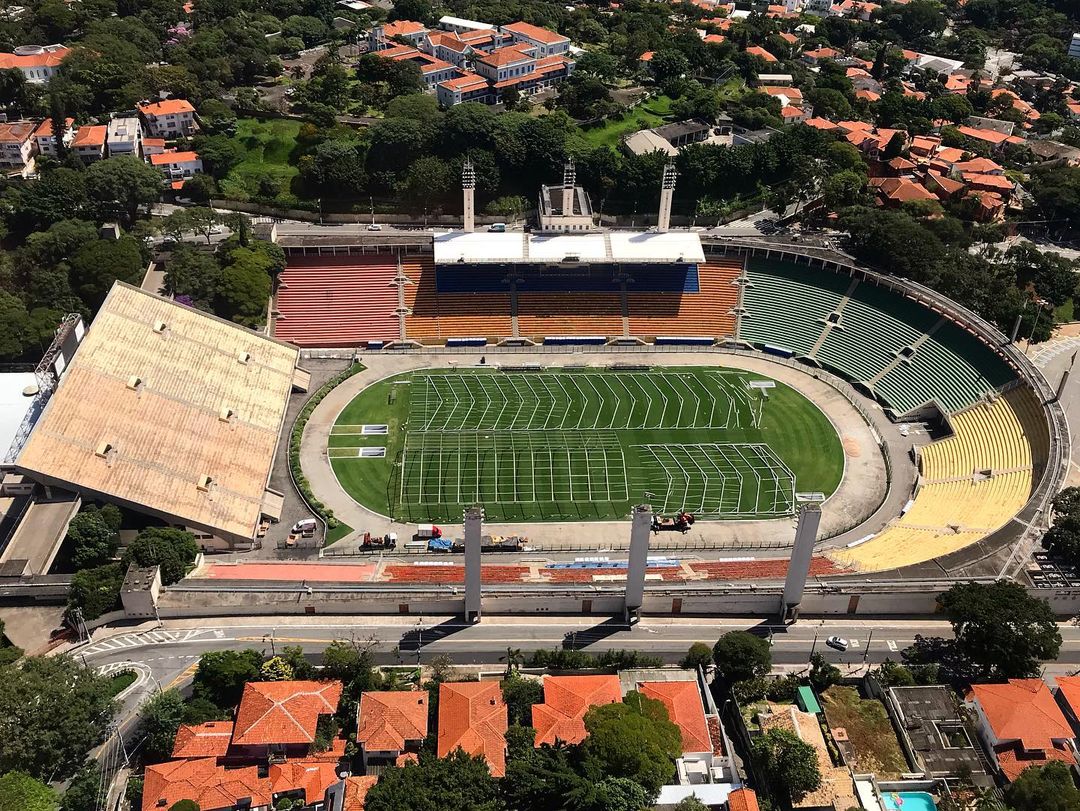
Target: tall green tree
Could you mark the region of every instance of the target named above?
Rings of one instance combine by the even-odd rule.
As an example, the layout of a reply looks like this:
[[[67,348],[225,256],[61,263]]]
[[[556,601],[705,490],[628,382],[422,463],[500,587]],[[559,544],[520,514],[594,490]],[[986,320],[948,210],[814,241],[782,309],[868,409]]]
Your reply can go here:
[[[772,666],[771,650],[768,641],[745,631],[731,631],[720,637],[713,647],[713,658],[716,668],[717,676],[723,683],[730,685],[740,681],[765,676]]]
[[[90,568],[103,565],[115,555],[118,547],[118,537],[99,512],[84,512],[75,516],[69,524],[66,541],[72,545],[71,560],[76,569]]]
[[[96,760],[91,759],[86,762],[69,784],[61,798],[60,811],[85,811],[97,809],[102,798],[101,773],[100,766]]]
[[[122,155],[95,162],[85,173],[87,190],[90,196],[111,211],[125,218],[128,224],[134,223],[146,208],[160,199],[164,178],[158,170],[136,157]]]
[[[158,527],[152,527],[142,530],[125,550],[121,560],[124,571],[132,563],[142,566],[161,566],[162,584],[169,585],[178,582],[183,577],[198,555],[198,547],[192,533],[172,528]]]
[[[408,763],[404,767],[384,771],[378,782],[368,793],[365,800],[365,811],[499,811],[502,805],[497,782],[491,775],[483,758],[469,756],[459,749],[448,757],[439,759],[426,752],[422,752],[418,763]]]
[[[154,763],[166,760],[171,756],[177,732],[184,718],[185,710],[185,701],[177,690],[171,689],[153,695],[142,707],[139,712],[139,735],[144,738],[143,755],[146,760]]]
[[[821,776],[815,749],[792,732],[784,729],[772,729],[753,741],[753,755],[766,780],[771,791],[784,808],[790,808],[821,785]]]
[[[259,651],[251,649],[238,651],[231,650],[207,652],[201,655],[193,681],[193,694],[195,698],[204,698],[219,708],[224,709],[236,706],[240,700],[245,683],[259,680],[263,657]]]
[[[19,772],[11,772],[0,776],[0,811],[58,811],[58,800],[56,794],[49,786],[25,773]]]
[[[667,710],[661,702],[646,697],[636,691],[630,691],[621,703],[593,707],[586,714],[584,721],[588,736],[581,747],[585,775],[595,782],[607,777],[629,778],[643,786],[651,799],[655,797],[660,787],[673,777],[675,759],[682,754],[680,729],[668,718]]]
[[[29,347],[33,346],[31,320],[24,304],[19,298],[5,290],[0,289],[0,358],[12,360],[20,358]]]
[[[29,657],[6,669],[0,683],[0,772],[21,771],[43,781],[61,781],[72,777],[84,763],[88,752],[103,741],[117,707],[112,697],[109,679],[98,675],[68,655],[52,657]]]
[[[120,590],[123,582],[125,569],[118,564],[112,563],[97,567],[80,570],[73,577],[68,596],[69,611],[76,609],[81,610],[84,620],[93,620],[117,608]]]
[[[1017,811],[1080,811],[1080,791],[1076,787],[1069,765],[1057,761],[1041,766],[1034,766],[1024,770],[1005,790],[1005,799],[1010,809]]]

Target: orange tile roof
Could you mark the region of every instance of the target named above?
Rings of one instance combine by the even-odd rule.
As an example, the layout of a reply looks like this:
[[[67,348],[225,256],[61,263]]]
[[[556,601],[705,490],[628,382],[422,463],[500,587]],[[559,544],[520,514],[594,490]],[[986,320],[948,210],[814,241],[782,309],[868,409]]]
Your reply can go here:
[[[683,751],[692,753],[705,752],[712,752],[713,748],[705,716],[704,707],[696,681],[675,681],[671,682],[643,682],[638,685],[638,689],[644,696],[658,700],[665,705],[670,720],[678,726],[681,734]]]
[[[653,51],[647,51],[642,53],[638,61],[643,62],[651,61],[656,52]]]
[[[964,126],[960,126],[956,129],[963,135],[979,140],[985,141],[996,145],[1005,142],[1010,137],[1002,133],[993,130]]]
[[[226,755],[232,737],[234,726],[232,721],[212,721],[197,725],[183,725],[179,727],[174,743],[172,758],[191,758],[222,757]]]
[[[1057,676],[1055,679],[1058,689],[1060,697],[1063,698],[1076,717],[1080,720],[1080,676]]]
[[[167,152],[150,156],[150,161],[152,165],[165,165],[173,163],[190,162],[199,160],[198,154],[193,151],[186,151],[184,152]]]
[[[23,143],[29,139],[33,134],[35,126],[31,121],[18,121],[16,122],[0,123],[0,142],[8,142]]]
[[[426,691],[372,691],[362,693],[359,709],[356,741],[370,751],[402,751],[407,742],[424,740],[428,733],[428,695]]]
[[[426,30],[425,26],[419,22],[406,20],[399,20],[399,21],[388,23],[383,26],[383,35],[387,38],[406,35],[417,34]]]
[[[886,178],[882,179],[874,179],[880,181],[874,184],[888,199],[899,202],[905,202],[917,200],[937,200],[936,196],[920,184],[905,178]]]
[[[819,117],[814,117],[801,122],[814,128],[826,131],[832,131],[838,129],[837,125],[830,121]]]
[[[802,109],[789,105],[782,108],[781,115],[783,119],[795,118],[800,117],[804,114]]]
[[[42,53],[27,55],[18,55],[11,53],[0,53],[0,69],[7,69],[18,68],[22,69],[48,67],[55,67],[61,64],[71,50],[66,47],[61,47],[57,49]]]
[[[237,769],[224,769],[212,758],[196,759],[174,760],[146,767],[144,775],[142,809],[146,811],[170,807],[181,800],[187,799],[196,802],[200,808],[212,811],[234,807],[238,799],[250,797],[252,806],[268,805],[272,800],[273,791],[270,779],[258,777],[258,767],[254,766]]]
[[[1009,192],[1013,190],[1014,186],[1013,182],[1006,177],[1001,175],[988,174],[975,172],[962,172],[961,176],[965,182],[976,188],[999,190]]]
[[[721,44],[726,42],[726,38],[722,35],[718,34],[710,34],[703,37],[703,42],[711,44]]]
[[[803,95],[801,90],[794,87],[772,86],[758,88],[758,90],[773,96],[785,96],[790,102],[803,102]]]
[[[144,147],[159,147],[164,148],[166,143],[166,139],[162,138],[144,138],[143,143]]]
[[[439,83],[439,86],[453,90],[467,90],[474,89],[486,86],[488,82],[485,78],[474,74],[468,74],[463,76],[453,78]]]
[[[932,157],[936,160],[952,165],[963,160],[965,154],[969,154],[964,150],[959,148],[949,147],[943,147]]]
[[[590,675],[586,676],[544,676],[544,703],[533,705],[532,710],[533,727],[537,730],[535,746],[545,743],[554,744],[556,739],[573,744],[582,742],[587,736],[584,724],[584,715],[593,706],[621,702],[621,691],[618,677],[613,675]]]
[[[374,774],[370,776],[351,776],[345,779],[344,801],[342,811],[363,811],[367,792],[374,786],[378,779]]]
[[[324,799],[328,788],[339,780],[337,773],[337,766],[336,762],[293,760],[288,760],[283,763],[273,764],[269,766],[269,778],[274,794],[302,788],[307,805],[311,805]]]
[[[173,114],[194,113],[194,108],[187,100],[181,99],[169,99],[154,103],[138,105],[139,111],[145,115],[154,116],[159,116]]]
[[[835,58],[842,55],[840,51],[827,47],[821,47],[821,48],[805,51],[802,56],[814,59]]]
[[[72,142],[72,147],[93,146],[99,147],[104,145],[107,137],[107,126],[103,125],[93,125],[91,126],[83,126],[78,129]]]
[[[314,741],[319,715],[336,713],[342,690],[342,682],[292,681],[276,682],[254,682],[246,684],[237,713],[233,743],[237,745],[255,745],[309,743]]]
[[[516,22],[503,26],[503,29],[545,44],[556,44],[568,41],[567,37],[551,31],[547,29],[524,22]]]
[[[798,37],[791,33],[786,32],[782,32],[778,34],[779,37],[790,44],[794,44],[798,42]]]
[[[955,163],[954,168],[962,172],[991,173],[1003,173],[1003,167],[988,158],[976,157],[969,160]]]
[[[442,683],[439,691],[437,755],[443,758],[459,748],[471,755],[483,755],[493,776],[500,777],[505,776],[505,734],[508,728],[507,712],[499,682]]]
[[[971,693],[982,709],[999,742],[1020,741],[1026,750],[1052,749],[1052,740],[1071,738],[1073,733],[1046,683],[1039,679],[1010,679],[1008,683],[973,685]]]
[[[1033,766],[1041,766],[1052,761],[1060,761],[1071,765],[1076,763],[1071,753],[1057,748],[1035,752],[1025,752],[1014,746],[1000,746],[995,748],[995,753],[998,765],[1005,777],[1011,782],[1017,779],[1024,770]]]
[[[856,90],[854,95],[858,99],[867,101],[872,103],[880,100],[880,94],[867,89]]]
[[[759,811],[759,805],[757,796],[753,789],[745,788],[740,788],[730,792],[727,799],[728,805],[728,811]]]
[[[507,46],[488,53],[477,56],[477,61],[481,61],[494,67],[499,67],[518,62],[530,60],[532,57],[523,53],[518,46]]]
[[[415,752],[405,752],[395,757],[394,765],[400,768],[405,766],[408,763],[419,763],[419,755]]]
[[[778,62],[777,58],[765,49],[759,46],[751,46],[746,48],[744,52],[753,56],[757,56],[770,63]]]
[[[949,195],[963,190],[965,186],[963,182],[941,175],[931,172],[927,172],[927,180],[932,179],[935,184],[941,189],[944,194]]]
[[[52,138],[53,134],[53,123],[51,118],[45,118],[34,131],[34,136],[38,138]],[[65,130],[70,129],[74,122],[74,118],[65,118]]]

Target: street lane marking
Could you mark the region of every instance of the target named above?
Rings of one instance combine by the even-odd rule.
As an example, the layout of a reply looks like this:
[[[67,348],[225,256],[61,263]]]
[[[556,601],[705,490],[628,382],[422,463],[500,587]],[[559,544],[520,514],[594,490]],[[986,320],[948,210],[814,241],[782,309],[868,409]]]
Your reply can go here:
[[[890,651],[895,652],[898,650],[897,642],[894,640],[887,640],[887,646]]]

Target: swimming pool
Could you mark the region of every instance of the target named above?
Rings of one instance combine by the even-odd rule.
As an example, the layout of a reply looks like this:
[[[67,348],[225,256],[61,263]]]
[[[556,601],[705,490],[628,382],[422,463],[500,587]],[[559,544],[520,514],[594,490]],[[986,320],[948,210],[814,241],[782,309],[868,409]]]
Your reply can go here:
[[[882,794],[886,811],[936,811],[936,805],[931,795],[924,792],[902,792],[898,793],[891,792]]]

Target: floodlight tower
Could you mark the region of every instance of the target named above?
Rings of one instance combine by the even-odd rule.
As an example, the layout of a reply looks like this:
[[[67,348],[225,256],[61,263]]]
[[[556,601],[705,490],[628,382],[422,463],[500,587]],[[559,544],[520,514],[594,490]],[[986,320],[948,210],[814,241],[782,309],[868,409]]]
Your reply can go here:
[[[561,212],[563,216],[568,216],[574,214],[574,206],[573,201],[575,192],[576,178],[576,169],[573,159],[569,159],[564,167],[564,174],[562,192],[562,207]]]
[[[821,504],[825,499],[824,493],[800,493],[795,495],[799,508],[795,539],[784,586],[781,609],[781,617],[784,622],[797,620],[801,602],[809,572],[812,555],[821,519]]]
[[[465,569],[465,596],[464,613],[466,622],[473,623],[479,622],[481,618],[481,576],[482,526],[485,514],[481,507],[471,507],[464,512]]]
[[[462,173],[463,205],[463,230],[468,233],[475,231],[475,203],[474,198],[476,178],[474,167],[470,160],[466,160],[463,166]]]
[[[677,174],[674,164],[669,162],[665,166],[663,172],[659,211],[658,216],[657,231],[662,233],[669,231],[673,196]]]
[[[653,520],[653,512],[650,505],[639,505],[633,509],[624,609],[624,618],[628,624],[637,621],[637,613],[643,604],[645,578],[647,567],[650,536]]]

